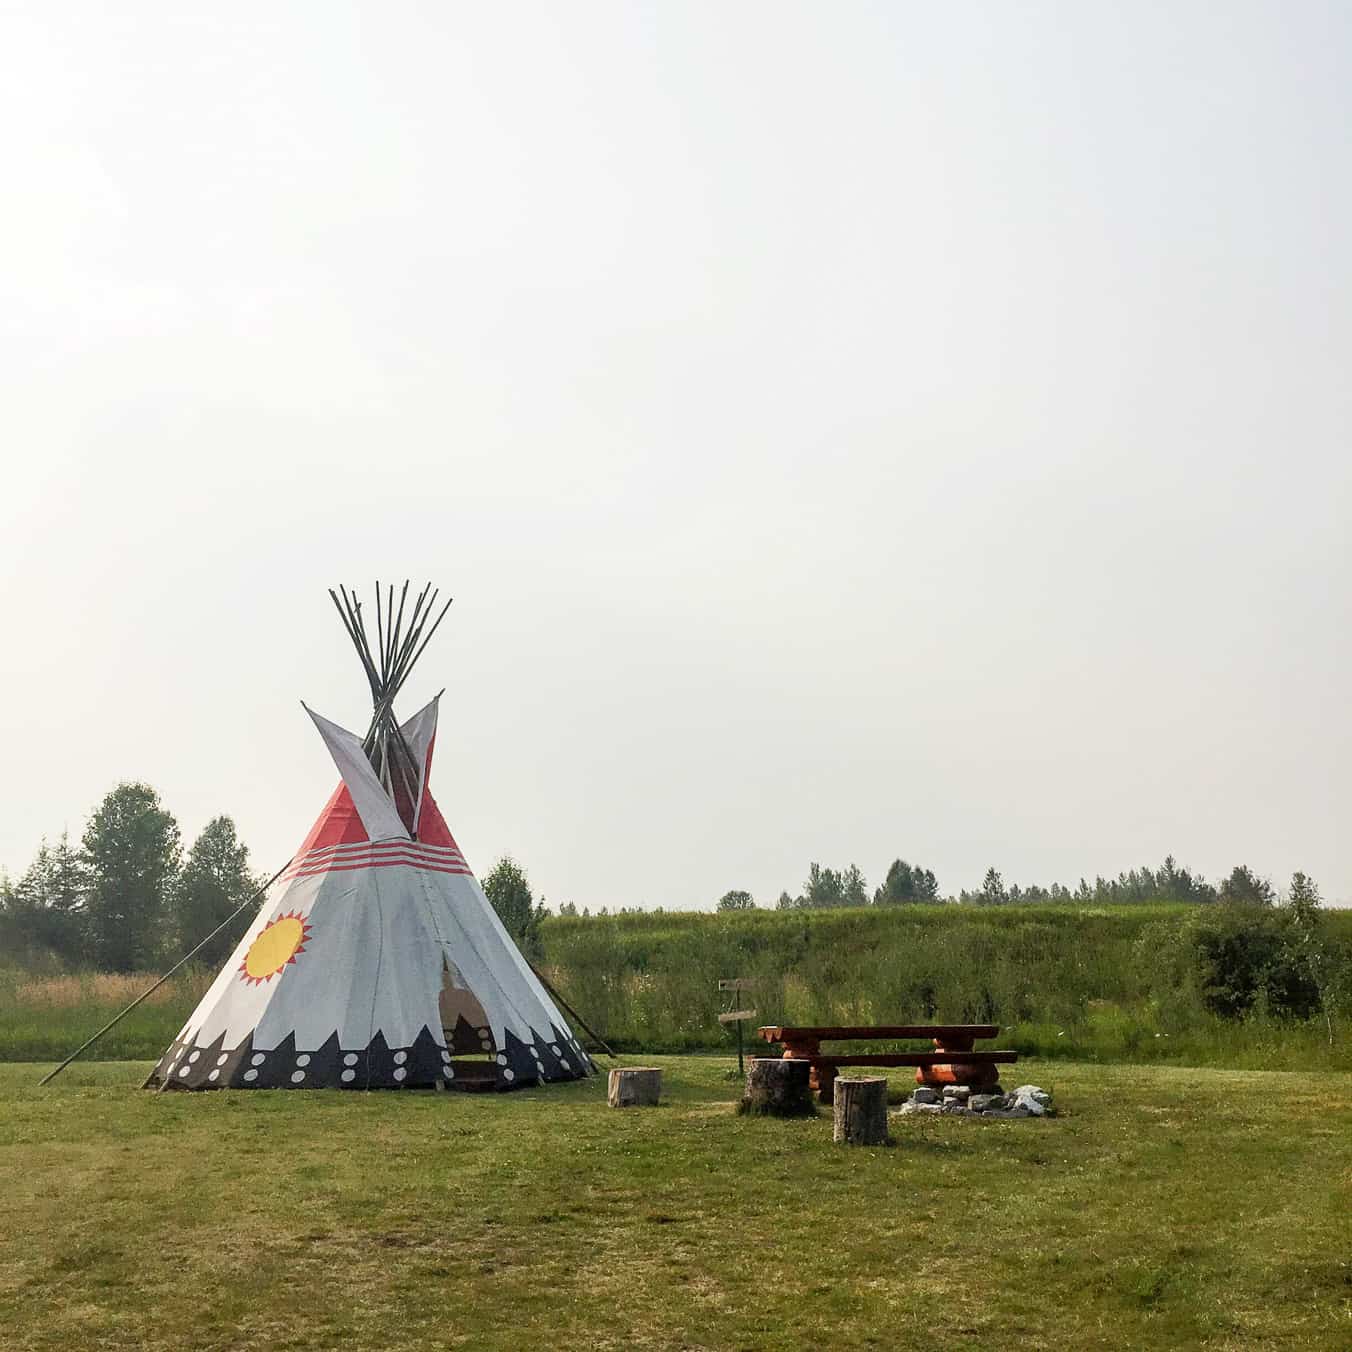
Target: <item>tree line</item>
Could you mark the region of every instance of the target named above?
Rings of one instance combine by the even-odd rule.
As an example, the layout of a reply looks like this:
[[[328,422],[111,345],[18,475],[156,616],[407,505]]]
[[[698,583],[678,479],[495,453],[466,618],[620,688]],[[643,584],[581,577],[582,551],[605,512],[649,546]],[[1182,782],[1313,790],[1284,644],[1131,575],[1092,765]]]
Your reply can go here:
[[[980,906],[1055,903],[1110,905],[1176,902],[1205,904],[1223,902],[1270,907],[1278,898],[1272,884],[1254,873],[1247,865],[1237,865],[1220,884],[1213,884],[1169,855],[1156,869],[1147,866],[1120,873],[1116,878],[1096,877],[1092,884],[1082,876],[1077,885],[1006,884],[998,869],[988,868],[980,889],[942,897],[934,872],[899,858],[890,865],[882,884],[871,892],[862,871],[854,864],[839,870],[811,862],[805,883],[796,895],[783,890],[773,908],[779,910],[818,909],[874,905],[945,904]],[[759,908],[750,891],[732,889],[720,896],[715,909],[724,912]]]
[[[43,840],[30,866],[15,882],[0,874],[0,961],[7,958],[25,965],[55,959],[61,966],[120,972],[153,969],[176,960],[214,932],[259,890],[264,880],[250,868],[249,853],[230,817],[221,814],[207,823],[185,855],[179,825],[150,785],[124,782],[108,793],[90,817],[78,844],[63,832],[53,844]],[[540,955],[540,926],[548,908],[535,900],[526,872],[510,857],[503,857],[484,878],[484,891],[505,925],[528,956]],[[254,917],[248,908],[203,946],[195,960],[209,967],[223,964]]]
[[[183,954],[218,926],[256,890],[262,881],[250,868],[248,847],[239,840],[234,822],[224,814],[210,820],[185,854],[179,825],[151,786],[129,781],[113,788],[90,816],[78,845],[63,832],[53,844],[44,840],[26,871],[14,882],[0,874],[0,956],[33,960],[51,956],[66,966],[112,971],[143,970]],[[198,955],[203,963],[222,963],[252,918],[246,911]]]

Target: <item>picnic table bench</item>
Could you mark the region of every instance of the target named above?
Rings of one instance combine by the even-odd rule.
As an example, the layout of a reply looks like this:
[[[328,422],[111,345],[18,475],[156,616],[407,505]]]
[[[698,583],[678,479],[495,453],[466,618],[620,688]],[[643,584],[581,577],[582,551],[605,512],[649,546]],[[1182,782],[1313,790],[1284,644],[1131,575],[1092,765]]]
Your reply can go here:
[[[821,1103],[833,1103],[835,1079],[840,1066],[915,1066],[918,1084],[964,1084],[976,1089],[998,1083],[997,1064],[1017,1062],[1018,1052],[1009,1050],[973,1050],[974,1040],[995,1037],[1000,1029],[995,1025],[949,1025],[929,1024],[889,1026],[765,1026],[758,1029],[759,1036],[768,1043],[782,1043],[784,1059],[804,1059],[810,1061],[810,1083]],[[887,1041],[916,1038],[933,1039],[934,1052],[821,1053],[821,1042],[860,1041]]]

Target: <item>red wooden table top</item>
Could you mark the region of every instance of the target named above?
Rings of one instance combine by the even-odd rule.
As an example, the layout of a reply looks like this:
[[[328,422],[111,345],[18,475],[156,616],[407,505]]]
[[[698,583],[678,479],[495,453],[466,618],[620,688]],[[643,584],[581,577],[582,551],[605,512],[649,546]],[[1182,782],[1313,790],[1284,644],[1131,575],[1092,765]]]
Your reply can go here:
[[[767,1042],[816,1040],[821,1041],[870,1039],[875,1040],[910,1038],[994,1038],[999,1032],[998,1025],[950,1025],[929,1024],[925,1025],[879,1026],[763,1026],[756,1031]]]

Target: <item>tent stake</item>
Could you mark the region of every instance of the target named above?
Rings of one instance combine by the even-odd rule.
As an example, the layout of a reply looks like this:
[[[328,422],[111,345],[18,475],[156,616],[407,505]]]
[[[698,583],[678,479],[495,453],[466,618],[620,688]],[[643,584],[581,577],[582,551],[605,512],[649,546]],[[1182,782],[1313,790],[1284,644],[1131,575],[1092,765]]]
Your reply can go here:
[[[56,1067],[39,1081],[39,1087],[45,1085],[54,1078],[72,1062],[164,983],[213,938],[229,925],[251,904],[260,898],[292,863],[289,859],[275,874],[243,903],[220,925],[202,940],[154,983]]]

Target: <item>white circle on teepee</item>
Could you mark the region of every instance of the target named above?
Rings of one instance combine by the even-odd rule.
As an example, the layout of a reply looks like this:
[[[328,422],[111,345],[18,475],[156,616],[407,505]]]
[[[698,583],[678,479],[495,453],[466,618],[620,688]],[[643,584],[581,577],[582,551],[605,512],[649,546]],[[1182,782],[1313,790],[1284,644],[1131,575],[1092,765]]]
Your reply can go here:
[[[243,1080],[251,1082],[257,1079],[259,1073],[257,1069],[249,1069],[243,1074]]]
[[[186,1077],[190,1071],[190,1066],[184,1065],[178,1072],[179,1077]]]
[[[355,1066],[359,1059],[358,1055],[354,1053],[344,1054],[343,1061],[346,1066]]]
[[[447,1080],[454,1079],[455,1073],[453,1067],[448,1064],[443,1067],[443,1074]]]
[[[504,1054],[499,1053],[496,1057],[496,1061],[499,1066],[507,1066],[507,1058]]]
[[[304,1070],[297,1070],[292,1073],[291,1078],[292,1083],[300,1083],[304,1081],[306,1077],[306,1074]]]
[[[259,1066],[265,1061],[265,1054],[261,1052],[256,1052],[251,1058],[251,1064],[254,1066]]]
[[[195,1063],[199,1058],[200,1054],[200,1050],[194,1049],[189,1055],[188,1059],[189,1063]]]
[[[449,1064],[452,1058],[450,1050],[446,1048],[441,1048],[441,1058],[443,1062]]]
[[[219,1077],[220,1073],[220,1069],[214,1069],[209,1072],[207,1079],[211,1081],[216,1081]]]
[[[569,1063],[565,1058],[560,1058],[560,1066],[566,1070],[571,1068]]]
[[[407,1069],[402,1066],[395,1068],[393,1074],[395,1081],[400,1081],[404,1080],[407,1074]]]
[[[356,1074],[355,1070],[348,1068],[350,1069],[344,1069],[341,1073],[341,1078],[343,1082],[350,1082],[354,1079]]]
[[[550,1049],[555,1056],[561,1055],[561,1050],[558,1044],[556,1043],[550,1045]]]
[[[502,1073],[505,1080],[510,1081],[514,1080],[515,1077],[514,1072],[510,1069],[504,1069]]]
[[[296,1067],[304,1067],[308,1066],[311,1060],[311,1056],[308,1054],[302,1054],[297,1056],[296,1061]]]
[[[222,1053],[217,1060],[217,1066],[224,1066],[229,1058],[229,1053]]]
[[[396,1065],[402,1065],[406,1062],[408,1054],[406,1050],[401,1050],[394,1053],[394,1061]]]

